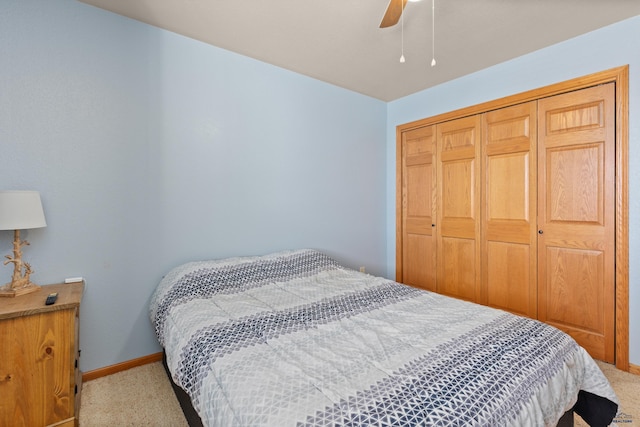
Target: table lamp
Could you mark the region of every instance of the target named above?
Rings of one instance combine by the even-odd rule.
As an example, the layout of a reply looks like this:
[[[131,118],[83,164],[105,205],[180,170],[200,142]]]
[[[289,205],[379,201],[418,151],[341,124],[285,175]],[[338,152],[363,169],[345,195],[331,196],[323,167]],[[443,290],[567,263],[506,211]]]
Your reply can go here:
[[[35,191],[0,191],[0,230],[14,230],[13,255],[6,255],[4,265],[14,263],[14,270],[11,282],[0,287],[0,297],[13,297],[29,293],[38,290],[40,287],[30,281],[29,276],[33,271],[30,264],[23,261],[21,247],[30,243],[20,240],[20,230],[45,227],[46,223],[44,215],[39,192]]]

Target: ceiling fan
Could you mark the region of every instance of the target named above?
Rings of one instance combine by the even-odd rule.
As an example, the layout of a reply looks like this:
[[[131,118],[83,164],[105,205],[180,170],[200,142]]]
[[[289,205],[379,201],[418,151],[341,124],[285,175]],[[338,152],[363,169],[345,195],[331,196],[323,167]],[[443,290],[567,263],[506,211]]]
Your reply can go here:
[[[421,0],[390,0],[389,4],[381,22],[380,28],[387,28],[396,25],[402,16],[404,8],[406,5],[407,1],[417,2]],[[432,0],[432,35],[431,39],[432,43],[432,56],[431,67],[436,66],[435,53],[435,0]],[[404,38],[402,35],[402,54],[400,58],[401,63],[405,63],[404,52]]]
[[[379,28],[386,28],[397,24],[402,14],[408,0],[390,0],[389,4],[384,15]]]

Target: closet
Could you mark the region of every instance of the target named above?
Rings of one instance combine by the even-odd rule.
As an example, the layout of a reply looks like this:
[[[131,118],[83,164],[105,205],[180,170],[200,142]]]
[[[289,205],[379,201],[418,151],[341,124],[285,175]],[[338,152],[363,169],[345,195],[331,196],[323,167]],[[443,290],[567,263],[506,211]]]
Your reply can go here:
[[[612,363],[616,358],[616,285],[625,287],[625,272],[616,271],[616,258],[625,255],[616,244],[616,233],[626,229],[625,216],[617,215],[616,207],[624,209],[622,179],[616,184],[616,167],[622,168],[616,154],[616,105],[616,82],[596,80],[597,84],[576,83],[528,93],[400,126],[397,130],[397,219],[396,280],[410,285],[505,310],[549,323],[570,334],[595,358]],[[618,349],[628,353],[628,326],[619,321]],[[624,368],[625,354],[617,358]]]

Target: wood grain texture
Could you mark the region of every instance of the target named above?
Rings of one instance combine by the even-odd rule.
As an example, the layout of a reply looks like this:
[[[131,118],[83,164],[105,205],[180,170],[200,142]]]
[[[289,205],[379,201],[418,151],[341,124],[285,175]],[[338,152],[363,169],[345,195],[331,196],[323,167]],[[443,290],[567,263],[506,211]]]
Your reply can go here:
[[[436,239],[434,234],[436,210],[436,166],[435,162],[436,152],[435,125],[408,131],[402,135],[401,166],[402,171],[401,184],[401,245],[399,249],[402,253],[402,275],[398,280],[404,283],[429,290],[436,290]]]
[[[628,110],[628,81],[629,69],[627,65],[600,72],[483,103],[411,122],[396,127],[396,188],[401,188],[401,138],[404,133],[421,127],[429,126],[477,114],[485,113],[503,108],[573,91],[609,83],[615,83],[615,225],[615,362],[617,368],[626,371],[630,370],[629,359],[629,251],[628,150]],[[402,206],[400,192],[396,193],[396,273],[398,278],[402,277],[401,222]],[[516,125],[508,132],[517,133]],[[587,110],[593,118],[593,108]],[[493,133],[499,137],[500,131]]]
[[[628,66],[617,68],[615,75],[611,79],[616,85],[616,161],[616,216],[615,220],[616,234],[615,250],[616,254],[616,345],[616,368],[627,371],[630,369],[629,360],[629,231],[628,227],[629,217],[628,182],[628,157],[629,153],[628,132]]]
[[[536,224],[537,188],[537,102],[533,101],[485,113],[483,117],[483,137],[482,164],[484,168],[482,175],[482,228],[481,232],[482,250],[482,303],[533,318],[537,318],[537,229]]]
[[[49,426],[47,427],[72,427],[76,426],[76,419],[74,418],[69,418],[71,419],[64,420],[56,423]]]
[[[3,344],[0,349],[0,425],[31,426],[55,425],[62,422],[66,425],[77,416],[75,381],[77,373],[77,352],[78,340],[77,329],[79,305],[84,283],[44,286],[37,292],[9,300],[3,299],[0,303],[0,340]],[[58,301],[52,306],[44,306],[44,300],[49,292],[59,292]]]
[[[595,358],[611,363],[615,360],[615,114],[615,85],[611,83],[539,100],[538,145],[538,227],[540,231],[538,245],[538,318],[559,328],[570,334]]]
[[[380,24],[380,28],[386,28],[397,24],[402,14],[408,0],[390,0],[382,20]]]
[[[68,309],[79,305],[81,300],[84,288],[84,282],[68,284],[63,283],[43,286],[37,291],[27,295],[13,298],[7,298],[0,300],[0,320],[15,317],[19,317],[37,313],[41,313]],[[58,292],[58,298],[55,304],[47,306],[44,303],[48,294]]]
[[[480,263],[480,202],[481,180],[480,176],[481,130],[481,116],[475,115],[436,125],[437,155],[437,276],[437,292],[480,303],[481,268]]]

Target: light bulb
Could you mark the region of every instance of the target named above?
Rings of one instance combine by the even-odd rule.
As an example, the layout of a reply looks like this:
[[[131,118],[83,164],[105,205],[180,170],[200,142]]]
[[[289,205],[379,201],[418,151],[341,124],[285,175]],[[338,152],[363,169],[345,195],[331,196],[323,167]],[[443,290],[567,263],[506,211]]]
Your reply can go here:
[[[404,55],[401,55],[399,62],[401,63],[405,63],[405,59]]]
[[[431,66],[434,67],[436,65],[436,61],[434,57],[431,62]]]

